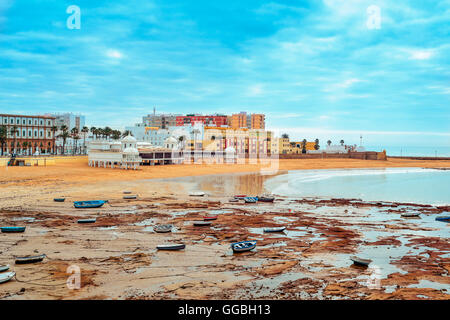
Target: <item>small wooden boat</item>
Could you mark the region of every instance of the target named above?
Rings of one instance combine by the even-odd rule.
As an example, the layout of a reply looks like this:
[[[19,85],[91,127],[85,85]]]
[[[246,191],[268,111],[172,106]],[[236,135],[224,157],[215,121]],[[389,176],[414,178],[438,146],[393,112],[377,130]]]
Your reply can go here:
[[[217,216],[205,216],[203,217],[204,221],[206,221],[217,220]]]
[[[98,208],[104,205],[109,200],[94,200],[90,201],[75,201],[74,203],[74,207],[77,208]]]
[[[138,196],[136,195],[131,195],[127,196],[123,196],[123,199],[131,200],[132,199],[137,199]]]
[[[129,191],[123,191],[123,194],[130,194],[133,192]]]
[[[240,199],[236,198],[232,198],[228,200],[230,201],[228,202],[239,202]]]
[[[256,246],[257,241],[243,241],[241,242],[233,243],[232,242],[231,247],[234,252],[240,252],[249,251],[255,248]]]
[[[283,232],[286,228],[287,227],[275,227],[271,228],[264,228],[264,230],[263,231],[267,233]]]
[[[199,191],[195,192],[192,192],[188,195],[191,196],[201,197],[205,196],[205,192]]]
[[[54,198],[54,201],[57,202],[64,202],[65,200],[65,198]]]
[[[415,217],[419,217],[420,215],[420,213],[402,213],[401,216],[402,217],[406,218]]]
[[[156,248],[159,250],[180,250],[185,248],[185,244],[165,244],[163,245],[158,245]]]
[[[439,216],[441,217],[436,217],[435,220],[438,221],[450,222],[450,216]]]
[[[9,270],[9,267],[11,266],[7,265],[0,265],[0,272],[3,272]]]
[[[365,259],[354,256],[350,257],[350,258],[354,263],[354,264],[363,266],[367,266],[373,261],[369,259]]]
[[[193,224],[195,226],[208,226],[212,224],[212,222],[210,221],[194,221]]]
[[[16,258],[15,263],[18,264],[25,264],[38,262],[42,261],[45,257],[46,256],[45,254],[41,254],[41,255],[34,256],[18,257]]]
[[[13,277],[14,279],[15,273],[16,272],[8,272],[6,273],[0,274],[0,283],[4,283],[10,281]]]
[[[254,203],[258,202],[258,197],[245,197],[244,199],[245,203]]]
[[[15,227],[11,226],[13,227],[2,227],[0,228],[2,233],[21,233],[25,231],[26,227]]]
[[[275,198],[276,197],[265,195],[258,197],[258,201],[263,202],[274,202]]]
[[[166,233],[171,232],[173,226],[169,224],[165,224],[167,225],[158,225],[153,228],[155,232],[160,233]]]
[[[96,218],[91,218],[93,219],[81,219],[77,220],[77,223],[82,224],[94,223],[96,222]]]
[[[246,195],[235,195],[234,198],[240,200],[242,200],[246,197],[248,196]]]

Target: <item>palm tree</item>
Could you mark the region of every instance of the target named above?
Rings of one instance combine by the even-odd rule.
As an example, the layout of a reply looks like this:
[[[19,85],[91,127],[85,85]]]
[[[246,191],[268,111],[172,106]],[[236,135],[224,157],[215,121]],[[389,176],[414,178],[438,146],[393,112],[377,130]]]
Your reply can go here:
[[[55,134],[58,129],[58,127],[57,126],[53,126],[51,127],[51,131],[53,134],[53,154],[55,154]]]
[[[86,142],[86,136],[89,131],[89,128],[86,126],[84,126],[81,131],[83,134],[83,149],[85,153],[86,150],[85,140]]]
[[[132,132],[130,130],[126,130],[122,133],[122,137],[125,137],[129,135],[133,136]]]
[[[281,137],[284,139],[289,139],[289,135],[286,133],[284,133],[284,135],[283,133]]]
[[[121,131],[119,130],[113,130],[111,135],[114,140],[119,140],[121,136]]]
[[[16,134],[19,132],[17,126],[14,125],[11,129],[10,133],[13,137],[13,148],[12,153],[15,153],[16,149]]]
[[[65,146],[67,138],[71,137],[68,131],[68,127],[66,125],[62,125],[60,129],[62,131],[58,136],[58,137],[63,139],[62,155],[63,154],[65,154]]]
[[[330,146],[332,142],[333,141],[329,140],[327,142],[328,146]]]
[[[80,140],[80,137],[78,135],[79,131],[78,128],[75,127],[71,129],[71,137],[74,139],[75,143],[75,148],[73,150],[73,154],[75,154],[77,149],[77,142],[79,138]]]
[[[315,139],[315,143],[314,148],[315,150],[319,150],[320,148],[319,143],[319,139]]]
[[[7,127],[3,125],[0,128],[0,135],[1,153],[2,157],[4,154],[4,145],[6,144],[7,136]]]
[[[342,146],[344,145],[344,140],[340,140],[341,147]]]
[[[93,135],[93,137],[94,135],[96,139],[97,138],[97,134],[96,131],[97,133],[97,128],[96,127],[92,127],[91,126],[90,131]]]
[[[109,138],[111,135],[113,130],[109,127],[105,127],[104,130],[104,134],[107,139],[109,139]]]

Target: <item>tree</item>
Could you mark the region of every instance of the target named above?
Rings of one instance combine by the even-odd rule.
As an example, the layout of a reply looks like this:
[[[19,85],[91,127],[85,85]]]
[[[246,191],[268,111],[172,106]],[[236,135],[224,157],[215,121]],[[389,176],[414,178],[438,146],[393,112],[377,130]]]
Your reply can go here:
[[[345,145],[344,144],[344,140],[341,139],[340,142],[341,146]]]
[[[17,126],[14,125],[11,129],[10,133],[13,137],[13,146],[12,144],[13,148],[12,153],[15,153],[16,149],[16,134],[19,132]]]
[[[330,146],[332,142],[331,140],[328,140],[327,143],[328,146]]]
[[[86,146],[85,144],[86,140],[86,136],[89,131],[89,128],[86,126],[84,126],[81,131],[83,134],[83,150],[86,151]]]
[[[133,136],[132,132],[130,130],[126,130],[122,133],[122,137],[125,137],[129,135]]]
[[[119,130],[113,130],[112,133],[112,135],[111,135],[114,140],[119,140],[121,136],[121,131]]]
[[[28,145],[28,143],[29,142],[25,141],[22,143],[23,151],[25,150],[26,152]]]
[[[284,139],[289,139],[289,135],[285,133],[284,134],[283,133],[281,137]]]
[[[306,153],[306,148],[307,140],[305,139],[303,139],[302,144],[302,152],[303,154]]]
[[[6,144],[7,136],[7,127],[3,125],[1,126],[0,127],[0,136],[1,152],[2,157],[4,154],[4,145]]]
[[[55,134],[58,129],[58,127],[57,126],[53,126],[52,125],[51,130],[53,134],[53,140],[54,138],[53,145],[53,154],[55,154]]]
[[[92,127],[91,126],[90,131],[93,135],[93,137],[94,135],[96,139],[97,137],[97,128],[96,127]]]
[[[113,130],[109,127],[106,127],[103,129],[105,137],[106,137],[108,140],[111,135]]]
[[[62,125],[60,129],[62,131],[58,136],[60,139],[61,137],[63,141],[62,154],[65,154],[65,146],[67,138],[71,137],[68,131],[68,127],[66,125]]]
[[[78,128],[75,127],[71,129],[71,136],[75,142],[75,148],[73,150],[73,154],[75,154],[77,149],[77,142],[80,138],[78,134],[79,134],[79,132]]]
[[[315,139],[315,143],[314,148],[315,150],[319,150],[320,149],[319,140],[320,139]]]

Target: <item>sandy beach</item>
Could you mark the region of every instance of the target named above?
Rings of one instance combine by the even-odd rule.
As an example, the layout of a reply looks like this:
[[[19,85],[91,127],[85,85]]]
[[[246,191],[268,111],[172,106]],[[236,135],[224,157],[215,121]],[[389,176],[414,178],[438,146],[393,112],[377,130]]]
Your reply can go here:
[[[259,174],[261,167],[257,165],[184,165],[144,167],[137,171],[129,171],[88,167],[86,157],[61,159],[52,167],[8,167],[0,169],[0,226],[27,226],[25,233],[0,234],[0,264],[9,264],[17,275],[16,279],[0,285],[0,299],[263,299],[449,299],[450,265],[448,238],[449,224],[434,221],[435,215],[450,211],[447,206],[371,202],[354,199],[295,199],[278,196],[274,203],[230,203],[228,194],[216,186],[217,175],[242,174],[235,177],[233,192],[251,194],[263,192],[264,176]],[[339,159],[279,160],[279,171],[310,169],[408,167],[431,168],[450,168],[450,161],[390,159],[386,161]],[[229,243],[251,239],[259,242],[256,250],[240,254],[232,254]],[[70,290],[66,284],[68,266],[78,266],[81,271],[81,289]],[[73,208],[73,200],[109,199],[102,208],[81,210]],[[361,253],[373,257],[375,268],[361,268],[352,264],[348,257]],[[14,265],[14,256],[47,254],[43,262],[26,265]],[[186,243],[186,249],[178,252],[156,251],[158,243]],[[209,214],[219,215],[210,227],[194,227],[191,222]],[[159,234],[153,232],[153,225],[167,222],[174,225],[173,233]],[[284,225],[288,228],[283,234],[263,234],[262,228]],[[189,197],[189,192],[198,185],[209,194],[205,197]],[[380,272],[380,281],[374,288],[366,283],[375,272]],[[420,219],[404,219],[399,214],[412,211],[421,213]],[[79,218],[97,218],[96,224],[82,225],[76,223]],[[137,200],[123,200],[125,189],[139,196]],[[195,177],[199,184],[194,184],[179,177]],[[53,202],[54,197],[66,197],[63,203]]]

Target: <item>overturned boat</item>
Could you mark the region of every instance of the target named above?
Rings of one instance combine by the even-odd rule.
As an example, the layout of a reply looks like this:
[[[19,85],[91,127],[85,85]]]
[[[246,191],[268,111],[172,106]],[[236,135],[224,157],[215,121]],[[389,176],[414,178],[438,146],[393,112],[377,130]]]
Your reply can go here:
[[[369,259],[364,259],[359,257],[353,256],[349,258],[354,262],[354,264],[362,266],[367,266],[373,261]]]
[[[93,200],[89,201],[75,201],[74,203],[74,207],[77,208],[97,208],[102,207],[106,202],[107,204],[108,200]]]
[[[40,262],[44,259],[46,255],[44,254],[40,254],[42,255],[33,256],[17,257],[15,261],[16,264],[24,264]]]
[[[185,248],[185,244],[164,244],[162,245],[158,245],[156,248],[159,250],[181,250]]]
[[[0,274],[0,283],[4,283],[10,281],[13,277],[14,279],[15,273],[16,272],[8,272],[6,273]]]
[[[81,219],[77,220],[77,223],[81,224],[85,224],[94,223],[96,222],[96,218],[91,218],[93,219]]]
[[[26,227],[18,227],[13,226],[9,227],[2,227],[0,228],[2,233],[21,233],[25,231]]]
[[[282,232],[287,228],[283,226],[284,227],[278,227],[268,228],[264,228],[263,232],[264,231],[266,233],[271,233]]]

